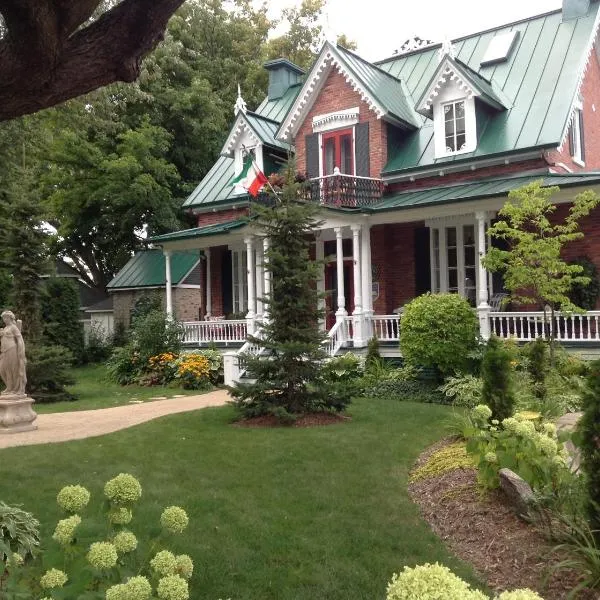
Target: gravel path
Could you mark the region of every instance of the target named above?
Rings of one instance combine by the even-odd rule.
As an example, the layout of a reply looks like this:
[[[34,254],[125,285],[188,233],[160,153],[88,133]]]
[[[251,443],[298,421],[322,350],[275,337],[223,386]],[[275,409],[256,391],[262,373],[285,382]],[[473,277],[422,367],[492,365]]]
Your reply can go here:
[[[104,409],[46,414],[38,415],[36,420],[37,430],[26,432],[0,435],[0,448],[61,442],[98,436],[130,427],[162,416],[205,408],[224,405],[231,399],[224,389],[204,394],[147,402]]]

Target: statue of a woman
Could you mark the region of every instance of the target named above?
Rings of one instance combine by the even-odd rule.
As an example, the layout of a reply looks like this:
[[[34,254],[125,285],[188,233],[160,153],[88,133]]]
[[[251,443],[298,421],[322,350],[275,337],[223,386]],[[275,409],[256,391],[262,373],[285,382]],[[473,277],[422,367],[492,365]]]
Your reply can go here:
[[[0,395],[25,395],[26,377],[26,362],[24,341],[14,315],[11,311],[3,311],[0,316],[5,326],[0,331],[0,377],[7,388]]]

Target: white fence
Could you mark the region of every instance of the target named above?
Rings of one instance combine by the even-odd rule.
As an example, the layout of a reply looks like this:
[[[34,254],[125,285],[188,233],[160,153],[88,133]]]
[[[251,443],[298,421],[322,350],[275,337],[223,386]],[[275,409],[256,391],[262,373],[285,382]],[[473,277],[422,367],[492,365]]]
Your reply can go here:
[[[243,319],[238,320],[206,321],[182,322],[184,330],[183,344],[188,345],[202,345],[212,343],[222,344],[226,345],[233,344],[242,344],[246,341],[247,333],[247,322]]]

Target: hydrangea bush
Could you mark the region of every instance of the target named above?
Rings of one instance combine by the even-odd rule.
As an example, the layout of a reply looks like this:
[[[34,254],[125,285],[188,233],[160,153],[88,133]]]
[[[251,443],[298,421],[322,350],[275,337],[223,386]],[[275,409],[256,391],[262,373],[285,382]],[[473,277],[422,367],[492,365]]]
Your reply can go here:
[[[454,574],[445,566],[436,563],[417,566],[413,568],[406,566],[400,574],[394,574],[387,587],[387,593],[386,600],[489,600],[488,596],[478,590],[474,590],[464,581]],[[495,598],[497,600],[543,600],[538,594],[528,589],[521,589],[508,592],[504,592]]]
[[[501,422],[491,419],[493,412],[485,405],[479,405],[471,410],[470,416],[471,426],[465,428],[464,433],[467,440],[467,451],[473,459],[478,469],[478,477],[483,486],[489,489],[499,487],[499,469],[509,468],[525,480],[534,490],[543,491],[556,488],[568,469],[567,464],[568,453],[557,437],[556,428],[552,423],[536,422],[540,419],[531,420],[527,414],[523,413],[505,419]]]
[[[190,596],[188,580],[192,577],[194,568],[192,559],[186,554],[176,555],[163,547],[167,537],[183,533],[190,521],[184,508],[176,506],[166,507],[160,517],[161,532],[143,549],[134,532],[128,528],[133,519],[134,508],[142,496],[142,485],[133,475],[121,473],[107,482],[104,487],[107,526],[106,537],[90,544],[81,542],[77,535],[84,519],[79,513],[86,508],[91,498],[89,491],[78,485],[64,487],[57,496],[57,503],[67,515],[57,523],[52,539],[59,547],[64,557],[60,562],[61,569],[51,567],[40,577],[35,575],[37,566],[29,564],[16,554],[10,560],[10,570],[4,580],[0,579],[0,598],[6,592],[10,598],[29,598],[45,596],[43,600],[82,597],[82,589],[86,590],[85,597],[106,600],[188,600]],[[38,592],[37,596],[26,595],[25,591]]]

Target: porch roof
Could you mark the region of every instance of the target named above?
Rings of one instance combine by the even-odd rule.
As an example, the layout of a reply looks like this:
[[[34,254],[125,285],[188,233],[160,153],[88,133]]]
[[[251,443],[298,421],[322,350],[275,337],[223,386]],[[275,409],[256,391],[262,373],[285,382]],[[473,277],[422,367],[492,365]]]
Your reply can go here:
[[[123,289],[164,286],[166,282],[165,257],[162,250],[156,249],[150,249],[136,253],[107,285],[107,290],[112,291]],[[200,259],[200,252],[196,251],[176,251],[171,254],[171,271],[173,286],[181,283],[192,270]]]
[[[401,192],[385,197],[378,203],[369,207],[369,211],[373,212],[411,208],[436,204],[441,204],[499,196],[505,196],[511,191],[534,181],[542,180],[544,187],[557,186],[563,188],[567,187],[590,185],[600,183],[600,172],[586,172],[587,173],[559,174],[533,174],[522,176],[484,179],[451,185]]]
[[[240,228],[248,224],[248,219],[244,218],[196,228],[182,230],[149,238],[149,241],[160,244],[167,242],[172,242],[219,235],[227,234],[232,231]]]

